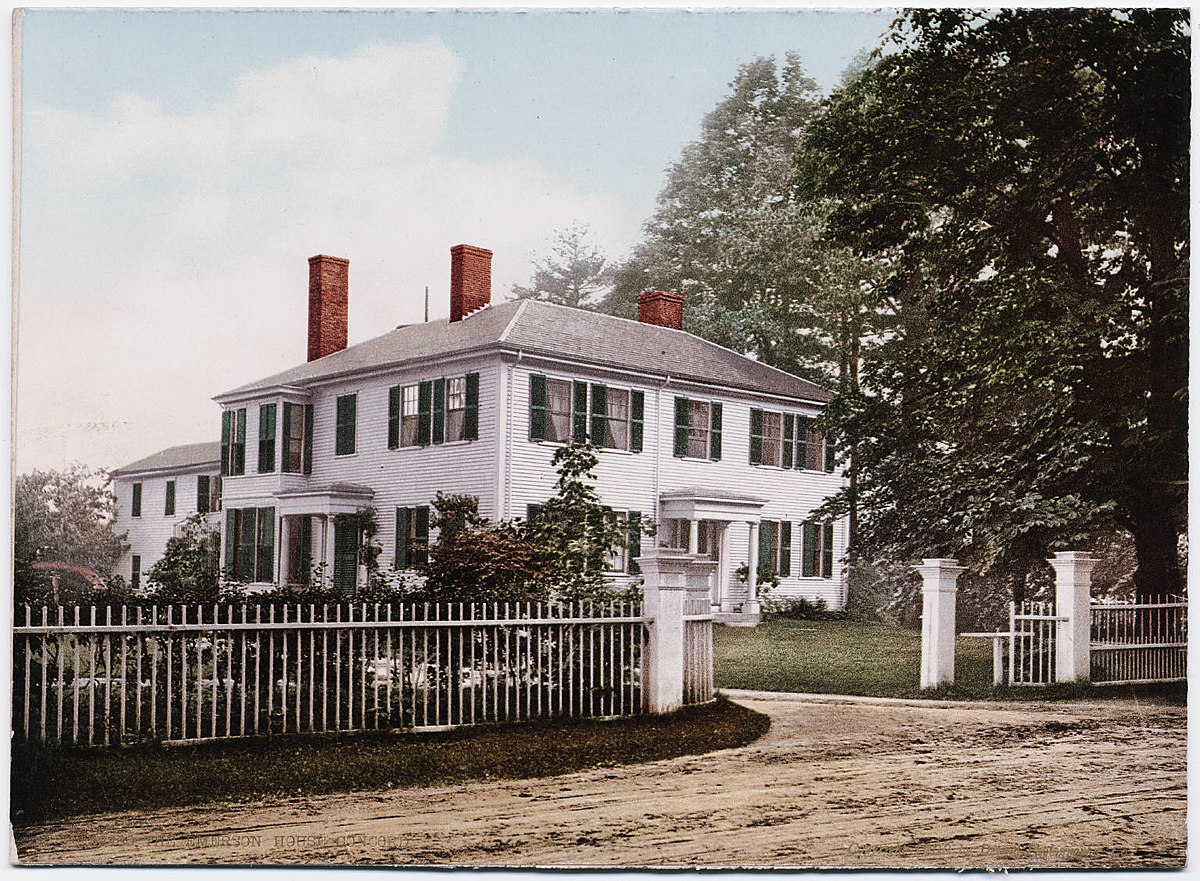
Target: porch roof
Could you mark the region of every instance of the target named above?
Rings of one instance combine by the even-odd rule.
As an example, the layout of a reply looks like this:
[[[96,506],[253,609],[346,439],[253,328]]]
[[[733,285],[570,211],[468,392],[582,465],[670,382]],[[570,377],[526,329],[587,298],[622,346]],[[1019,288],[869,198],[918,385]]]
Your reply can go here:
[[[282,516],[301,515],[324,515],[354,513],[374,498],[374,490],[367,486],[345,482],[338,482],[322,486],[310,487],[299,490],[276,493],[278,513]]]
[[[768,499],[739,492],[699,486],[664,491],[660,495],[660,518],[699,519],[754,522],[760,520],[761,510]]]

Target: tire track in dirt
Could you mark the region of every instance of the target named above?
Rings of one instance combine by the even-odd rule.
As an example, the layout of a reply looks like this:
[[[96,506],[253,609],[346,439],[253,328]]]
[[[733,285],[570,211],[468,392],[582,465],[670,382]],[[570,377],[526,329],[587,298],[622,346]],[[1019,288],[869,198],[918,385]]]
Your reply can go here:
[[[552,778],[348,794],[101,816],[16,830],[20,862],[46,864],[296,863],[523,866],[1068,867],[1173,867],[1183,865],[1186,836],[1186,709],[1179,707],[1113,702],[1006,705],[881,704],[775,698],[743,701],[772,716],[772,731],[750,747],[623,768],[600,769]]]

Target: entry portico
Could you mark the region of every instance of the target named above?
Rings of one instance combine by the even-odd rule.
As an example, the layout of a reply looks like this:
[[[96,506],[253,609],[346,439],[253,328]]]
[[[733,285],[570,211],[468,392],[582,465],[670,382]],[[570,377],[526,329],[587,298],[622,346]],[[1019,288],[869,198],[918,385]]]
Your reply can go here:
[[[756,496],[699,486],[693,486],[660,493],[659,514],[663,521],[688,522],[687,552],[706,553],[717,563],[711,582],[711,601],[714,612],[728,623],[756,623],[760,613],[757,585],[759,533],[762,509],[768,500]],[[731,528],[746,529],[747,564],[746,595],[740,602],[733,596],[730,560]]]

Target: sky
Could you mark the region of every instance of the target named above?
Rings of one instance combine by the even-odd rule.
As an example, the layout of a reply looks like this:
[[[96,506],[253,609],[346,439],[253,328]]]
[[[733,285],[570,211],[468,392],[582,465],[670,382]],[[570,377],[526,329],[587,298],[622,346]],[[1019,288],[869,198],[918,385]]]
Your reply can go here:
[[[107,10],[30,9],[20,20],[16,126],[19,164],[15,301],[15,472],[69,465],[114,468],[168,446],[218,438],[220,413],[211,396],[305,360],[308,257],[319,252],[350,258],[349,343],[422,319],[425,286],[429,287],[431,319],[448,315],[449,247],[466,242],[494,250],[493,300],[504,300],[513,284],[528,281],[533,256],[547,251],[555,229],[585,222],[609,257],[619,259],[638,241],[670,165],[700,132],[701,119],[727,92],[740,64],[794,50],[823,89],[830,90],[856,52],[877,46],[893,14],[863,9],[725,11],[279,11]]]

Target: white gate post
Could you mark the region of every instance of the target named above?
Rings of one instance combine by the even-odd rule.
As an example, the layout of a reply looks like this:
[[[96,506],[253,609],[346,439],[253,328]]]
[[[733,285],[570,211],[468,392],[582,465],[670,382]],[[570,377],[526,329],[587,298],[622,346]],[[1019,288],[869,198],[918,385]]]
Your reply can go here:
[[[966,569],[951,558],[924,558],[922,566],[915,567],[923,579],[922,656],[920,688],[925,689],[935,688],[940,685],[954,683],[955,633],[957,578]]]
[[[648,619],[648,638],[643,660],[643,691],[645,711],[654,714],[667,713],[679,709],[683,703],[684,667],[684,608],[688,590],[688,569],[693,556],[685,552],[655,547],[651,552],[636,559],[644,579],[644,600],[645,614]]]
[[[1055,678],[1057,682],[1085,681],[1090,679],[1091,597],[1091,573],[1098,560],[1083,552],[1068,551],[1056,553],[1049,561],[1056,574],[1055,615],[1068,619],[1056,622]]]

